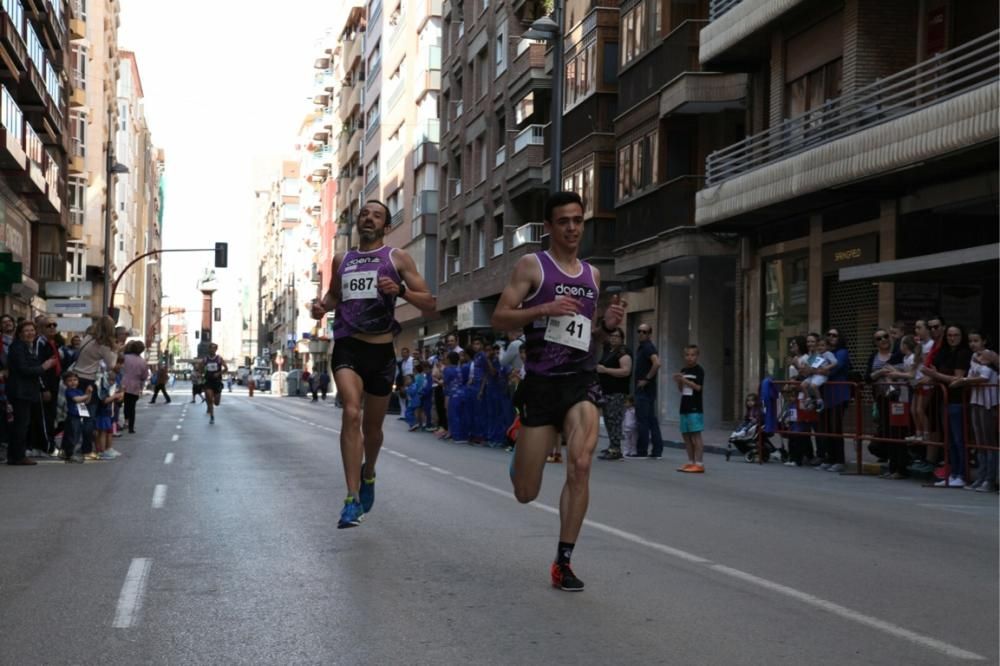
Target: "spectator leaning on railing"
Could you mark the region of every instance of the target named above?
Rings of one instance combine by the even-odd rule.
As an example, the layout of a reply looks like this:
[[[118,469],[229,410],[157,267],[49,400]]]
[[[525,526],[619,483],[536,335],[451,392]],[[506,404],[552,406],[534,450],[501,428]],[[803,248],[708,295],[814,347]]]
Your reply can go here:
[[[950,387],[953,381],[966,375],[969,369],[972,355],[965,343],[963,330],[959,326],[953,325],[946,329],[945,342],[934,356],[933,363],[923,369],[924,374],[940,384],[949,387],[947,394],[947,409],[943,416],[948,420],[948,437],[949,467],[948,478],[942,480],[935,485],[946,487],[961,487],[965,485],[963,476],[965,460],[962,396],[962,387]]]

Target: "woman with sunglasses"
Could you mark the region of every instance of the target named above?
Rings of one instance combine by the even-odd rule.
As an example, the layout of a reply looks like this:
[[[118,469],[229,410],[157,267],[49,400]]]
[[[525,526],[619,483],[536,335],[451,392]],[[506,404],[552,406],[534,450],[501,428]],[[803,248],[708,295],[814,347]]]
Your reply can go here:
[[[901,439],[906,435],[903,428],[891,427],[890,420],[891,404],[900,398],[902,385],[892,377],[897,365],[902,364],[902,355],[893,351],[893,342],[888,332],[882,327],[874,332],[875,351],[869,357],[865,378],[871,389],[877,415],[877,433],[878,437]],[[869,445],[869,451],[881,459],[888,459],[889,469],[882,477],[904,478],[908,461],[905,445],[883,442],[874,442]]]

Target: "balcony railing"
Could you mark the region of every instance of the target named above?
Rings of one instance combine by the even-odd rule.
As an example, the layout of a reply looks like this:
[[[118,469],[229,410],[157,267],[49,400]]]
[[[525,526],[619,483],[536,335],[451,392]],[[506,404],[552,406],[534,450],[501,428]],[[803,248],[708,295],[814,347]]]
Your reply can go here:
[[[495,258],[503,254],[504,250],[504,238],[505,237],[501,236],[494,239],[493,244],[492,258]]]
[[[622,248],[636,243],[651,241],[664,231],[678,227],[694,225],[694,213],[695,195],[704,180],[699,176],[683,174],[617,205],[615,212],[616,216],[615,233],[613,242],[615,248]]]
[[[19,143],[23,143],[24,128],[25,124],[23,113],[8,90],[5,86],[0,86],[0,125],[12,136],[16,137]]]
[[[45,150],[45,179],[48,186],[48,191],[52,193],[57,193],[59,188],[59,176],[60,170],[57,162],[50,151]]]
[[[439,209],[438,190],[427,189],[421,191],[413,197],[412,207],[414,222],[423,215],[436,215]]]
[[[418,145],[424,142],[440,143],[440,120],[435,118],[430,118],[423,121],[420,121],[414,129],[413,136],[413,145]]]
[[[516,136],[514,140],[514,152],[515,154],[526,148],[530,145],[544,145],[544,136],[545,126],[541,124],[534,124],[526,127],[520,132]]]
[[[512,238],[511,247],[513,249],[529,243],[537,243],[541,242],[543,231],[543,224],[540,222],[530,222],[519,227],[515,230]]]
[[[79,19],[85,21],[86,19],[86,0],[70,0],[70,4],[73,11],[74,16]],[[5,5],[8,3],[5,1]]]
[[[709,8],[709,20],[713,21],[720,17],[742,1],[743,0],[711,0]]]
[[[3,7],[10,18],[13,25],[17,27],[20,35],[24,38],[24,12],[22,0],[3,0]]]
[[[706,181],[710,186],[865,129],[911,113],[995,81],[1000,77],[1000,63],[995,52],[1000,30],[996,30],[965,44],[934,56],[923,62],[827,102],[823,105],[709,155],[706,164]]]
[[[499,167],[503,165],[506,161],[506,146],[502,146],[497,149],[495,159],[495,167]]]
[[[62,270],[64,267],[66,259],[61,255],[56,253],[42,252],[38,252],[38,258],[37,271],[35,277],[42,280],[56,280],[62,278]]]

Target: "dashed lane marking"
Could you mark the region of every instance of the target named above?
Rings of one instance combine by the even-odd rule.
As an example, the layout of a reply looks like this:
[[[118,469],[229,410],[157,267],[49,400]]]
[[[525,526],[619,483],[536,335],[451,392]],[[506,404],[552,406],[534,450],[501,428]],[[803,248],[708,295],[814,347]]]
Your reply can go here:
[[[179,436],[178,434],[174,434],[173,436],[172,434],[171,441],[174,442],[175,442],[179,440]]]
[[[153,509],[159,509],[163,507],[165,503],[167,492],[167,486],[164,484],[157,484],[154,489],[151,505]]]
[[[128,628],[134,625],[141,609],[152,560],[148,558],[133,558],[120,592],[112,627],[117,628]]]
[[[174,459],[174,453],[170,452],[168,452],[165,456],[164,460],[164,464],[167,465],[173,464],[172,463]]]

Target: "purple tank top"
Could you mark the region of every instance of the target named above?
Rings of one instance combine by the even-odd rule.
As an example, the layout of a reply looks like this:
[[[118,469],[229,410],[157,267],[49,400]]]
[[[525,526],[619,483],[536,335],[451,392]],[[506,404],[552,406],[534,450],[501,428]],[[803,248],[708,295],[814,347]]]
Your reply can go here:
[[[524,328],[526,356],[525,367],[529,374],[552,376],[595,371],[597,362],[597,349],[592,337],[592,321],[595,314],[599,292],[590,264],[581,260],[580,274],[573,276],[566,274],[545,250],[534,254],[542,270],[542,281],[538,289],[524,301],[522,307],[528,308],[551,302],[561,295],[572,296],[581,303],[580,312],[575,317],[543,318],[531,322]]]
[[[350,250],[345,256],[338,271],[341,283],[341,297],[336,309],[333,329],[335,341],[358,333],[375,334],[387,333],[398,334],[401,328],[394,315],[396,297],[377,292],[379,277],[388,277],[400,284],[401,279],[391,259],[394,248],[383,246],[371,251]]]

